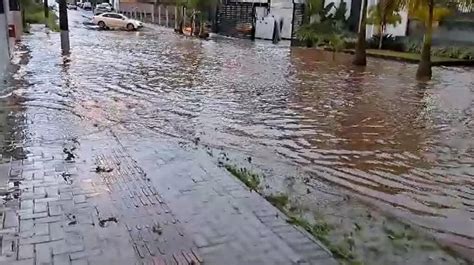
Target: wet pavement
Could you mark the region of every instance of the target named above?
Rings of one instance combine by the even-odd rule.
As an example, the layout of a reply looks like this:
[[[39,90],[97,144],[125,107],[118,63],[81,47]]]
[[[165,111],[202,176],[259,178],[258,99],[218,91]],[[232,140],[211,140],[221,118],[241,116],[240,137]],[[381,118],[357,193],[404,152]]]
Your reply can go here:
[[[113,245],[129,251],[110,254],[127,262],[153,259],[147,244],[165,252],[164,259],[172,258],[178,244],[187,254],[197,249],[208,264],[273,264],[289,264],[305,260],[313,264],[325,264],[331,262],[326,253],[303,233],[287,225],[273,207],[230,177],[205,150],[216,150],[237,153],[264,167],[282,169],[274,181],[281,184],[289,174],[311,176],[310,184],[325,187],[332,192],[336,186],[406,220],[436,231],[440,237],[472,250],[474,239],[474,163],[473,140],[474,81],[472,70],[460,68],[435,68],[433,82],[419,84],[413,80],[415,65],[373,59],[365,70],[350,66],[350,58],[339,54],[333,62],[331,54],[279,45],[218,37],[205,41],[177,36],[169,29],[150,27],[139,32],[98,31],[84,25],[81,12],[70,12],[72,54],[67,57],[60,57],[59,36],[38,31],[24,39],[28,60],[16,74],[16,82],[4,93],[2,114],[6,125],[3,129],[5,160],[25,158],[26,163],[12,168],[29,172],[18,188],[30,192],[33,200],[40,199],[38,209],[20,204],[20,230],[23,212],[27,217],[52,220],[50,210],[60,207],[62,219],[52,225],[62,225],[82,249],[63,252],[42,244],[48,241],[29,242],[24,259],[41,262],[69,252],[93,256],[85,261],[97,265]],[[34,224],[29,236],[52,240],[54,227],[41,225],[37,233]],[[170,241],[163,245],[155,231],[156,223],[163,224],[165,234]],[[69,216],[89,216],[91,220],[78,220],[78,225],[69,225]],[[78,241],[73,236],[92,224],[98,224]],[[49,202],[50,194],[62,201],[61,194],[71,194],[63,204]],[[41,252],[37,247],[51,250],[51,256],[41,257],[31,255]],[[32,173],[39,168],[44,171],[39,180]],[[59,183],[50,193],[45,186],[51,183]],[[69,151],[74,154],[73,163],[65,160]],[[114,231],[101,236],[104,227]],[[123,198],[123,190],[133,191]],[[140,234],[142,230],[148,231],[145,237]],[[87,247],[89,240],[97,243]],[[157,217],[142,220],[148,215]]]
[[[17,55],[20,67],[2,99],[2,112],[5,119],[3,148],[2,178],[5,189],[3,196],[0,264],[239,264],[337,264],[329,252],[306,232],[287,223],[285,217],[261,196],[250,190],[214,162],[194,141],[168,133],[158,133],[150,128],[147,119],[133,120],[146,111],[143,104],[158,104],[159,97],[139,96],[130,89],[107,96],[108,87],[117,85],[107,83],[111,73],[130,76],[126,83],[133,86],[139,75],[133,72],[138,70],[115,59],[90,62],[106,51],[91,47],[111,40],[116,33],[118,46],[128,39],[140,37],[144,34],[157,37],[162,33],[174,36],[169,30],[150,29],[146,32],[98,32],[82,25],[83,16],[71,13],[71,40],[78,40],[70,57],[60,57],[58,34],[46,34],[39,25],[32,27],[32,34],[26,37]],[[95,34],[95,44],[85,40],[94,38],[89,34]],[[117,45],[111,45],[108,50],[118,49]],[[129,55],[132,51],[128,48],[122,51]]]

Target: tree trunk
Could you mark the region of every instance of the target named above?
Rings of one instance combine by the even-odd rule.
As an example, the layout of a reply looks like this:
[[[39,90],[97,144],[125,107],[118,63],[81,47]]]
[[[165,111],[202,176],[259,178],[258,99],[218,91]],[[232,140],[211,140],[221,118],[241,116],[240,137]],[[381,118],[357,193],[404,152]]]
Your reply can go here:
[[[430,0],[428,3],[429,10],[428,19],[424,36],[423,40],[423,44],[421,53],[421,57],[416,74],[416,78],[420,80],[427,80],[431,79],[432,74],[431,65],[431,54],[432,32],[433,17],[434,1]]]
[[[366,59],[366,28],[367,6],[367,0],[362,0],[361,5],[362,5],[359,22],[358,37],[355,49],[355,55],[352,63],[355,65],[360,65],[364,66],[367,64]]]
[[[45,19],[44,22],[46,27],[48,26],[49,10],[48,4],[48,0],[43,0],[44,15]]]
[[[28,26],[26,20],[25,8],[24,5],[21,5],[21,13],[22,21],[22,25],[24,32],[29,32]]]
[[[191,19],[191,25],[190,36],[193,36],[195,29],[195,11],[193,8]]]
[[[382,49],[383,42],[384,32],[384,27],[382,26],[380,26],[380,33],[379,37],[380,36],[379,40],[378,49]]]
[[[200,19],[199,34],[199,36],[202,36],[204,33],[204,22],[202,16]]]

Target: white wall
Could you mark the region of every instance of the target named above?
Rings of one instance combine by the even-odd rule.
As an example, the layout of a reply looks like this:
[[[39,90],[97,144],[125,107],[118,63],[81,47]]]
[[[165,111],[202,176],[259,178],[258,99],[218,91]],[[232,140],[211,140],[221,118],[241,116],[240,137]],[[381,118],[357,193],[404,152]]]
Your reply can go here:
[[[257,19],[255,27],[255,38],[268,40],[272,40],[273,38],[274,27],[275,21],[273,17],[267,17],[269,16],[266,17]]]
[[[10,61],[10,56],[8,36],[8,31],[7,18],[5,13],[1,14],[0,15],[0,82],[3,82],[3,78]],[[3,1],[5,12],[7,9],[8,5],[4,5],[8,0],[0,0],[1,1]]]
[[[405,11],[400,11],[401,21],[402,22],[396,25],[397,26],[388,25],[385,34],[391,34],[394,36],[406,36],[406,31],[408,24],[408,13]],[[377,34],[377,27],[374,25],[367,25],[366,30],[366,35],[367,39],[371,38],[374,34]],[[368,3],[368,9],[372,6],[377,4],[379,0],[369,0]]]
[[[278,22],[281,18],[283,21],[283,25],[281,33],[281,37],[284,39],[291,39],[292,22],[293,14],[293,4],[292,0],[272,0],[270,6],[270,16],[274,16],[277,20]]]

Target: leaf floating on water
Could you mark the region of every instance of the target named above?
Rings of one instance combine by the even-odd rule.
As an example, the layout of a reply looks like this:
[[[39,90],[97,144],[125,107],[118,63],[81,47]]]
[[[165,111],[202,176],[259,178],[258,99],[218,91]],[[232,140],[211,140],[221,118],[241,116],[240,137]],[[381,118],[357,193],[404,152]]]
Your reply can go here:
[[[97,166],[95,170],[98,173],[104,172],[108,173],[113,171],[113,168],[110,168],[102,166]]]

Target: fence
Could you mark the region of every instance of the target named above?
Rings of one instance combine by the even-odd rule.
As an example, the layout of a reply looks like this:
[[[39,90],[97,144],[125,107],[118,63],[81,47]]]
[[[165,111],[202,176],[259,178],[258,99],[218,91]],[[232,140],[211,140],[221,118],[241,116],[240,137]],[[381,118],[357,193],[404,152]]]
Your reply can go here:
[[[179,12],[177,7],[173,5],[157,5],[146,3],[120,3],[119,12],[129,17],[140,20],[146,22],[154,23],[160,25],[170,27],[176,27],[178,20],[179,16]]]
[[[236,37],[251,38],[253,37],[255,24],[256,10],[257,7],[268,7],[268,3],[242,2],[227,1],[223,1],[217,8],[216,28],[216,32],[224,35]]]

